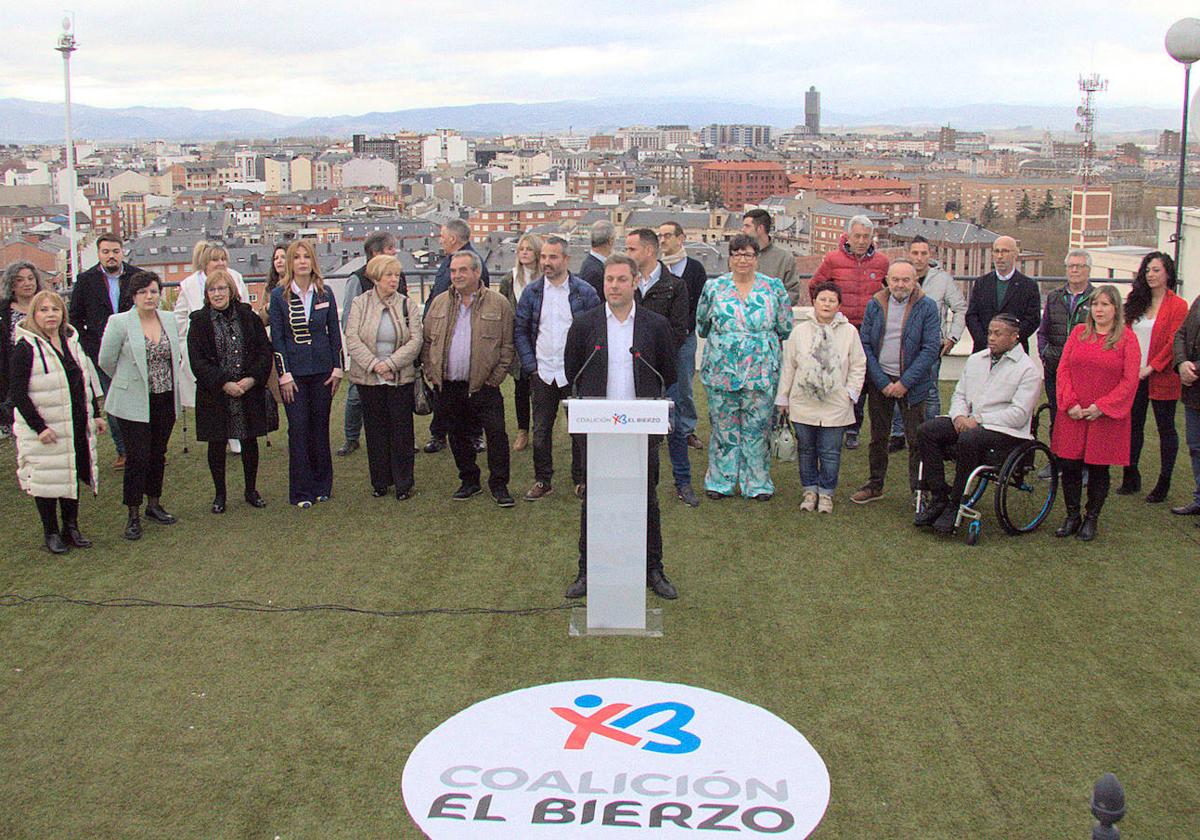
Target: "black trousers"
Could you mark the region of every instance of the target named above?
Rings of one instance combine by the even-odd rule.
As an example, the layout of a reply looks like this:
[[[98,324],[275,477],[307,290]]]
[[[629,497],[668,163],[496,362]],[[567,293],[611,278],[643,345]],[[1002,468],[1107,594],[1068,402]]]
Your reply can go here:
[[[174,391],[149,395],[149,421],[143,422],[121,419],[121,425],[127,459],[123,477],[123,500],[127,507],[141,506],[144,497],[155,499],[161,497],[165,468],[165,455],[176,418],[175,414]]]
[[[442,384],[439,399],[448,427],[449,444],[457,466],[460,480],[463,484],[479,486],[481,475],[472,441],[474,429],[482,427],[487,443],[486,453],[489,473],[488,487],[494,492],[506,488],[509,482],[510,458],[508,437],[506,432],[503,398],[498,387],[485,385],[473,394],[468,393],[469,385],[464,381],[447,381]]]
[[[62,498],[35,497],[34,499],[43,527],[44,535],[61,534],[58,521],[57,512],[58,507],[61,507],[62,515],[62,523],[64,527],[77,524],[79,505],[78,499]]]
[[[413,384],[398,385],[357,385],[362,404],[364,429],[366,436],[369,475],[373,489],[382,491],[394,486],[396,494],[405,493],[412,489],[414,481],[414,438],[413,417],[414,397]]]
[[[1044,364],[1043,371],[1045,391],[1049,408],[1050,426],[1049,430],[1050,434],[1050,439],[1053,439],[1053,433],[1057,412],[1057,395],[1056,391],[1057,371],[1057,361],[1053,364]]]
[[[650,436],[648,444],[647,479],[646,568],[648,574],[653,571],[663,571],[663,552],[660,511],[657,494],[657,486],[659,478],[659,450],[663,436]],[[585,495],[580,514],[579,561],[579,574],[587,574],[587,501]],[[586,436],[580,436],[584,438],[582,448],[586,459]]]
[[[214,486],[214,491],[217,496],[225,496],[227,491],[226,476],[226,440],[208,442],[207,459]],[[257,438],[240,439],[245,494],[249,494],[256,489],[256,481],[259,462],[259,450]]]
[[[532,438],[534,473],[536,480],[550,485],[553,475],[553,430],[561,402],[570,397],[570,385],[546,384],[540,377],[535,374],[530,377],[533,419]],[[572,457],[571,470],[572,482],[577,485],[585,482],[585,472],[582,435],[572,435]]]
[[[1144,442],[1144,428],[1148,412],[1148,408],[1152,407],[1160,443],[1160,476],[1169,481],[1173,471],[1179,447],[1179,439],[1175,423],[1177,400],[1152,400],[1149,396],[1149,379],[1142,379],[1137,389],[1131,411],[1131,439],[1130,468],[1137,470]],[[1089,486],[1091,481],[1089,472]]]
[[[868,450],[869,476],[868,486],[883,490],[888,464],[888,445],[893,414],[898,404],[905,431],[905,436],[908,446],[909,485],[912,490],[916,489],[920,456],[917,446],[917,431],[924,419],[927,392],[914,404],[909,403],[908,395],[899,399],[884,396],[881,389],[869,382],[866,391],[868,398],[867,406],[871,430],[871,438]]]
[[[1086,467],[1088,479],[1088,489],[1086,511],[1087,515],[1098,516],[1109,492],[1111,478],[1108,465],[1087,464],[1081,460],[1074,460],[1058,458],[1061,471],[1061,479],[1064,501],[1068,516],[1079,514],[1081,501],[1083,473]]]
[[[531,381],[532,377],[527,374],[523,374],[514,379],[514,399],[518,430],[529,431],[531,423]]]
[[[429,431],[431,438],[446,439],[450,429],[450,422],[441,406],[438,391],[429,388],[428,393],[432,410]],[[470,430],[470,436],[475,439],[484,434],[482,427],[475,423]]]
[[[955,430],[952,420],[945,416],[938,416],[924,423],[918,428],[917,445],[923,467],[924,486],[937,496],[946,495],[954,505],[961,501],[967,481],[972,471],[985,462],[985,456],[989,449],[996,449],[997,459],[1007,457],[1009,451],[1020,442],[1019,438],[986,429],[981,426],[960,433]],[[955,453],[955,480],[952,487],[946,483],[944,462],[952,447]]]

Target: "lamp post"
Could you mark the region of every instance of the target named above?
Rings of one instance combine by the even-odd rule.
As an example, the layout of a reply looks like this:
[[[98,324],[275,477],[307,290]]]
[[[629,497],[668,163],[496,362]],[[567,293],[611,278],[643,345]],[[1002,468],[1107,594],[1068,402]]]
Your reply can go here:
[[[62,33],[59,38],[55,49],[62,54],[64,71],[65,115],[65,151],[66,155],[69,225],[69,237],[70,287],[74,286],[78,276],[77,223],[75,206],[76,184],[75,162],[71,126],[71,108],[69,62],[71,54],[77,49],[75,38],[71,31],[72,27],[72,17],[64,17],[62,21]]]
[[[1185,66],[1185,90],[1180,141],[1180,163],[1178,181],[1176,227],[1173,239],[1174,245],[1174,259],[1178,271],[1181,246],[1184,195],[1186,171],[1186,160],[1189,100],[1190,92],[1190,69],[1192,64],[1200,59],[1200,18],[1185,18],[1178,21],[1170,27],[1165,36],[1165,49],[1171,57]]]

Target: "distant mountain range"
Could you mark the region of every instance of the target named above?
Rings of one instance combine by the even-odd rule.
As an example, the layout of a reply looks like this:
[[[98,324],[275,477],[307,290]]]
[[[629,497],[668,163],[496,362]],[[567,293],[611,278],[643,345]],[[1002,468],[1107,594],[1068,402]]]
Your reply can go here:
[[[82,105],[72,106],[73,132],[77,139],[106,140],[166,139],[201,140],[325,136],[342,137],[355,133],[374,133],[404,130],[427,131],[448,127],[476,134],[560,132],[589,133],[612,130],[623,125],[687,124],[695,128],[711,123],[762,123],[786,130],[804,121],[803,106],[781,107],[692,100],[650,101],[609,100],[569,101],[528,104],[501,103],[414,109],[328,117],[298,117],[251,109],[217,110],[141,107],[108,109]],[[960,130],[1070,131],[1077,120],[1073,106],[975,105],[945,107],[910,107],[860,113],[829,111],[822,113],[822,128],[894,128],[925,129],[948,124]],[[64,134],[62,104],[0,98],[0,143],[60,142]],[[1179,111],[1163,108],[1099,107],[1097,125],[1100,133],[1127,133],[1179,127]]]

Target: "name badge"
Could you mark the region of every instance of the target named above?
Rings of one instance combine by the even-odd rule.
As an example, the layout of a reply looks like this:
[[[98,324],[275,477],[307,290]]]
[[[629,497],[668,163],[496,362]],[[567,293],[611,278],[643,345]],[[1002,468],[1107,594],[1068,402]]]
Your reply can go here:
[[[330,305],[328,301],[325,302],[314,304],[314,310],[327,309]]]

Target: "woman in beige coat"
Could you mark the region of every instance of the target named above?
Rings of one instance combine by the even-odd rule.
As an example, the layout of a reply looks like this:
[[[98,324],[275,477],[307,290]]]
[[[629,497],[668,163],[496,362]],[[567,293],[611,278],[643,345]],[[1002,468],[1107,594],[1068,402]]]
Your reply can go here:
[[[801,510],[831,513],[838,476],[843,435],[847,427],[854,423],[854,406],[861,392],[866,370],[866,357],[857,331],[840,311],[841,294],[837,284],[824,281],[813,289],[813,312],[800,315],[792,332],[784,344],[782,366],[776,401],[782,420],[791,421],[797,440],[799,468],[803,492]]]
[[[96,371],[67,322],[67,309],[61,297],[53,291],[40,291],[29,302],[29,315],[15,328],[16,344],[12,347],[10,396],[15,409],[13,428],[17,451],[17,474],[21,489],[34,497],[43,525],[46,549],[55,554],[67,553],[69,547],[86,548],[92,544],[78,529],[78,484],[89,484],[95,494],[97,487],[96,435],[106,428],[97,403],[102,392]],[[58,508],[62,513],[61,530],[58,521]]]
[[[346,349],[350,360],[348,373],[350,381],[356,385],[362,402],[370,478],[374,497],[382,497],[393,487],[398,500],[404,501],[413,495],[414,437],[413,425],[415,362],[420,352],[423,339],[420,308],[397,291],[403,274],[400,262],[394,256],[378,255],[368,262],[365,273],[375,287],[353,299],[346,326]]]

